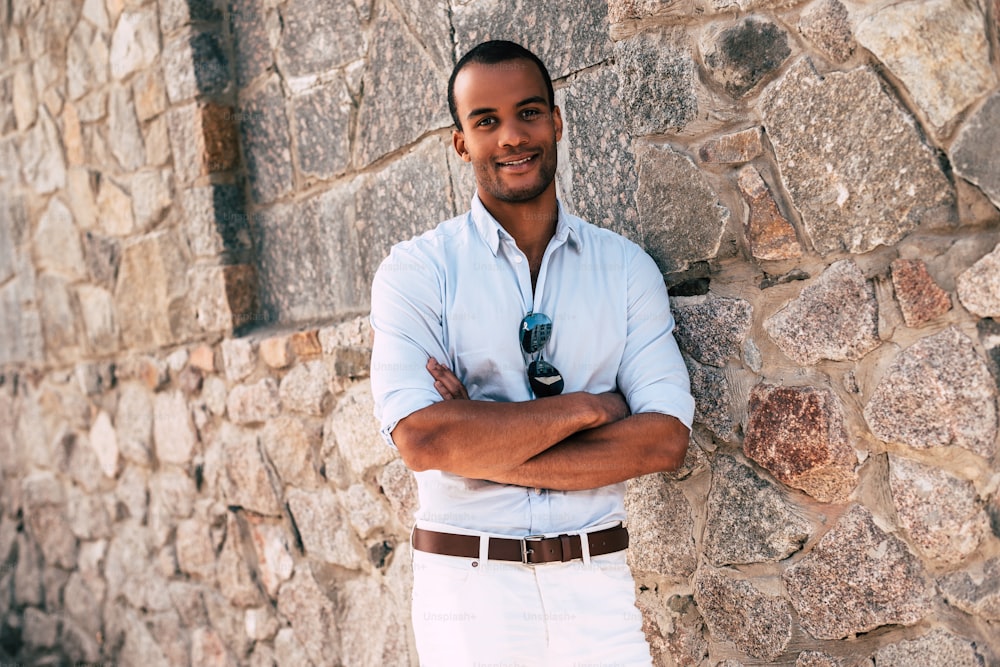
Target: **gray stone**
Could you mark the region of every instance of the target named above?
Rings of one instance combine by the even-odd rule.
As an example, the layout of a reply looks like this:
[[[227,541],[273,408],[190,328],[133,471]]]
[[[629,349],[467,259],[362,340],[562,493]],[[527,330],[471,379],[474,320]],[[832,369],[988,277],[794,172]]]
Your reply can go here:
[[[163,465],[151,477],[148,484],[149,504],[147,524],[157,547],[162,545],[179,520],[191,516],[194,509],[194,502],[197,492],[195,481],[181,469],[173,466]]]
[[[241,107],[240,138],[249,178],[252,197],[258,203],[270,202],[293,190],[293,178],[291,158],[291,143],[284,97],[279,80],[272,76],[266,84],[247,96]]]
[[[281,381],[279,391],[281,401],[290,411],[322,416],[325,412],[324,406],[328,403],[327,399],[331,394],[332,373],[324,361],[309,361],[299,364],[292,368]]]
[[[25,509],[26,532],[38,546],[47,566],[71,570],[75,569],[77,554],[77,539],[73,532],[65,505],[44,505]]]
[[[995,557],[980,563],[975,563],[964,570],[947,574],[939,579],[938,586],[947,601],[953,606],[961,610],[989,621],[1000,621],[1000,558]]]
[[[246,378],[255,368],[257,364],[257,356],[252,341],[247,338],[228,338],[221,343],[222,359],[226,378],[232,382],[237,382]]]
[[[841,64],[851,57],[856,47],[847,9],[839,0],[825,0],[807,9],[801,16],[798,27],[799,31],[816,45],[829,59]]]
[[[1000,208],[1000,156],[990,148],[1000,144],[1000,93],[990,96],[980,109],[963,125],[951,147],[949,156],[956,172],[965,179],[975,184],[987,195],[994,205]]]
[[[58,633],[59,621],[58,617],[46,613],[36,608],[27,608],[24,613],[21,637],[29,649],[41,650],[53,648],[56,644]]]
[[[450,143],[439,139],[430,139],[422,142],[416,149],[378,173],[372,175],[360,184],[356,198],[355,225],[358,229],[358,242],[361,247],[361,258],[366,286],[372,280],[375,271],[394,244],[421,234],[452,215],[445,151],[452,150]]]
[[[696,72],[689,41],[684,31],[675,29],[667,31],[642,33],[614,44],[615,68],[620,81],[619,95],[630,122],[631,136],[680,131],[697,117],[698,105],[694,90]],[[613,113],[605,105],[604,112],[609,115]]]
[[[234,424],[248,424],[265,421],[278,415],[281,407],[277,385],[273,378],[268,377],[250,385],[238,385],[231,390],[227,399],[227,410],[229,418]]]
[[[159,52],[159,32],[157,22],[157,14],[154,6],[124,12],[118,20],[117,25],[111,39],[110,57],[111,75],[118,80],[122,80],[133,72],[145,69],[152,65]]]
[[[991,252],[981,258],[974,264],[959,275],[956,285],[959,299],[965,308],[978,317],[1000,317],[1000,245],[997,245]]]
[[[787,601],[779,597],[765,594],[748,581],[732,579],[718,572],[702,568],[695,579],[695,599],[712,635],[731,642],[741,651],[755,658],[772,661],[784,652],[791,638],[792,632],[791,609]]]
[[[394,599],[390,591],[373,578],[352,579],[346,583],[344,592],[345,608],[341,613],[340,623],[343,628],[365,627],[367,632],[345,632],[342,636],[342,657],[344,664],[361,665],[410,665],[417,656],[411,654],[408,638],[408,622],[401,617],[399,601]]]
[[[857,24],[855,35],[858,42],[872,52],[904,85],[917,104],[939,131],[962,111],[996,85],[997,77],[989,63],[989,45],[982,11],[978,6],[955,0],[928,0],[921,2],[910,2],[885,7],[872,12]]]
[[[744,454],[762,466],[787,486],[800,489],[822,502],[841,502],[850,494],[857,481],[855,470],[857,458],[849,443],[841,403],[829,389],[813,387],[785,387],[760,383],[751,389],[743,449]]]
[[[49,271],[71,279],[78,279],[84,277],[86,271],[79,233],[73,221],[72,212],[57,198],[52,198],[40,219],[33,237],[36,267],[41,271]]]
[[[690,157],[674,151],[671,147],[645,143],[638,151],[638,188],[635,195],[643,236],[643,246],[665,274],[685,270],[693,262],[710,259],[718,253],[723,233],[730,216],[729,210],[720,203],[717,195]]]
[[[312,489],[317,487],[323,482],[317,471],[318,457],[322,437],[321,428],[312,424],[309,420],[286,414],[268,420],[260,434],[260,441],[268,458],[283,483],[300,488]]]
[[[203,21],[210,22],[218,21],[221,13],[211,0],[160,0],[159,5],[160,26],[163,33],[168,34],[191,23]]]
[[[107,82],[109,69],[109,54],[108,47],[102,34],[85,21],[80,21],[70,37],[67,47],[67,92],[70,100],[77,100],[87,92],[90,87],[98,87]]]
[[[225,471],[223,485],[227,504],[268,516],[279,516],[283,508],[276,491],[276,487],[259,449],[258,439],[255,432],[226,424],[219,430],[218,439],[222,443]]]
[[[950,446],[961,447],[988,459],[995,452],[997,431],[996,386],[983,359],[976,352],[973,342],[953,326],[941,332],[922,339],[898,355],[879,382],[864,409],[864,416],[873,434],[884,441],[902,443],[917,449]]]
[[[82,248],[86,267],[89,278],[100,286],[109,289],[113,288],[119,267],[121,252],[121,246],[118,240],[87,231],[83,234]]]
[[[841,260],[832,264],[796,298],[764,322],[764,328],[785,354],[800,365],[812,365],[823,359],[838,360],[858,360],[881,344],[878,335],[878,304],[872,287],[853,260]]]
[[[108,134],[111,152],[125,171],[133,171],[144,165],[146,161],[144,142],[138,123],[129,88],[116,86],[111,89],[109,100],[109,107]]]
[[[914,640],[906,640],[880,648],[875,653],[874,657],[878,667],[910,667],[914,665],[925,667],[980,667],[986,663],[983,656],[977,649],[976,643],[953,634],[944,629],[938,628]]]
[[[778,488],[759,477],[750,467],[739,463],[731,456],[716,456],[713,468],[713,483],[708,497],[706,533],[703,548],[705,554],[714,566],[780,561],[799,550],[812,533],[811,525],[794,510]]]
[[[324,426],[324,455],[334,448],[338,449],[342,458],[350,467],[357,479],[361,479],[369,469],[384,466],[396,457],[395,451],[387,445],[380,435],[378,422],[373,418],[373,406],[370,391],[370,382],[366,380],[357,383],[344,393],[336,407],[330,414]]]
[[[38,115],[38,121],[24,137],[19,146],[19,155],[22,166],[22,173],[29,186],[40,194],[47,194],[66,186],[66,163],[57,128],[48,111],[42,108]]]
[[[328,488],[322,488],[315,492],[290,489],[286,496],[288,507],[300,535],[307,556],[320,562],[335,564],[348,569],[359,569],[362,563],[362,553],[360,544],[352,533],[351,526],[344,521],[345,513],[334,492]]]
[[[454,6],[452,19],[456,54],[463,55],[478,43],[490,39],[507,39],[526,46],[544,62],[553,79],[563,78],[572,73],[605,61],[611,54],[611,44],[608,35],[606,3],[601,0],[584,0],[573,3],[537,3],[530,0],[516,0],[512,2],[488,0]],[[444,69],[450,69],[451,63],[446,59],[443,63]]]
[[[119,457],[118,437],[107,412],[102,410],[96,417],[90,430],[88,440],[96,456],[102,471],[107,477],[115,477],[118,469]]]
[[[273,64],[273,56],[266,30],[264,3],[260,0],[231,0],[229,7],[230,33],[233,40],[235,79],[238,88],[245,88],[254,79],[265,72]]]
[[[445,92],[447,85],[448,72],[437,67],[391,5],[382,5],[372,32],[368,63],[363,85],[365,93],[358,111],[358,130],[354,151],[354,166],[361,167],[370,164],[382,156],[415,140],[429,130],[450,125]]]
[[[171,205],[173,197],[170,174],[169,170],[140,171],[131,178],[132,200],[133,210],[135,223],[139,232],[146,232],[161,221]]]
[[[913,625],[931,611],[930,588],[921,564],[899,539],[879,528],[869,510],[856,504],[844,514],[808,555],[785,571],[782,577],[803,628],[816,639],[840,639],[853,634],[863,633],[884,625]]]
[[[676,323],[674,334],[681,349],[699,362],[722,368],[726,366],[727,362],[738,355],[752,324],[753,307],[746,300],[707,295],[696,297],[676,297],[671,300],[671,307]]]
[[[735,436],[734,429],[732,394],[726,374],[718,369],[700,364],[689,357],[685,356],[685,361],[689,374],[691,395],[695,398],[695,409],[694,420],[708,427],[720,440],[731,441]]]
[[[239,524],[234,514],[230,513],[227,520],[226,538],[217,562],[216,569],[219,590],[233,606],[241,608],[256,606],[264,602],[263,597],[244,555],[248,546],[244,542]]]
[[[37,553],[37,548],[33,542],[27,535],[22,533],[18,538],[17,543],[18,559],[14,565],[13,602],[20,605],[40,606],[42,602],[42,563],[40,557]]]
[[[196,580],[214,581],[216,554],[208,526],[199,519],[190,519],[177,522],[175,541],[177,559],[179,570]]]
[[[188,246],[195,256],[241,259],[247,254],[251,246],[248,217],[243,206],[242,192],[236,186],[227,184],[214,184],[208,186],[189,188],[180,193],[186,227]]]
[[[571,168],[571,196],[576,214],[592,223],[619,233],[642,244],[638,213],[633,194],[637,186],[636,166],[632,146],[627,107],[619,93],[618,73],[610,68],[596,68],[575,77],[565,90],[564,117],[566,127],[562,144],[568,144],[569,158],[560,169]]]
[[[735,25],[703,38],[704,62],[711,78],[719,84],[733,97],[742,97],[768,76],[778,69],[791,53],[787,33],[772,22],[754,17],[747,17]]]
[[[796,62],[781,79],[764,90],[761,107],[765,128],[773,147],[784,182],[816,250],[824,255],[842,248],[853,253],[865,253],[880,245],[893,245],[921,223],[936,223],[953,218],[954,193],[932,150],[922,142],[914,122],[885,93],[877,74],[866,68],[817,76],[807,58]],[[857,159],[877,152],[879,160]],[[844,100],[854,100],[845,114]]]
[[[283,27],[281,44],[278,53],[278,64],[285,77],[293,77],[322,72],[341,66],[364,55],[364,44],[361,27],[355,10],[346,3],[317,3],[311,0],[293,0],[286,3],[280,11]]]
[[[353,485],[340,494],[340,499],[351,524],[360,538],[365,539],[375,530],[384,526],[390,518],[388,511],[383,501],[372,494],[364,484],[357,483]]]
[[[111,527],[112,523],[105,508],[103,500],[100,496],[85,493],[74,487],[70,487],[67,492],[67,518],[69,527],[74,535],[81,540],[90,540],[110,538],[112,534]]]
[[[167,94],[171,103],[178,103],[200,95],[215,95],[224,91],[229,81],[229,64],[218,36],[214,33],[193,30],[184,33],[165,44],[161,58]]]
[[[80,327],[70,299],[69,281],[63,277],[50,274],[41,274],[37,280],[37,294],[39,314],[42,321],[45,344],[49,354],[56,358],[66,361],[77,357],[79,353]]]
[[[276,653],[279,657],[289,649],[280,646],[291,638],[315,665],[336,664],[339,660],[340,635],[334,605],[326,596],[307,567],[299,566],[295,571],[295,576],[281,588],[277,604],[278,612],[288,619],[294,619],[291,628],[285,628],[293,632],[293,637],[282,636],[285,630],[280,631],[275,641]],[[299,656],[295,661],[281,664],[304,664]]]
[[[889,483],[897,516],[918,551],[926,558],[950,565],[960,562],[974,552],[989,532],[989,518],[977,499],[977,494],[973,484],[930,466],[889,454]]]
[[[402,460],[397,458],[386,464],[379,472],[377,480],[381,491],[387,498],[397,521],[401,527],[412,526],[414,522],[414,516],[419,504],[418,491],[415,476]]]
[[[349,92],[342,78],[339,77],[293,99],[294,130],[298,168],[303,175],[324,179],[329,179],[347,169],[350,163],[350,149],[353,103]]]
[[[821,651],[804,651],[797,656],[796,660],[795,667],[845,667],[843,661]],[[856,667],[861,667],[861,663],[858,663]]]
[[[168,463],[185,464],[191,460],[198,438],[191,419],[190,410],[182,392],[175,390],[156,394],[154,404],[153,437],[157,459],[161,462]]]
[[[124,346],[142,348],[165,346],[176,341],[188,322],[184,309],[186,261],[171,229],[145,235],[123,247],[115,298]]]
[[[625,505],[628,516],[631,542],[628,557],[630,566],[635,570],[657,573],[677,581],[686,581],[696,568],[697,558],[693,537],[694,524],[693,509],[677,484],[661,474],[652,474],[629,480],[626,487]]]

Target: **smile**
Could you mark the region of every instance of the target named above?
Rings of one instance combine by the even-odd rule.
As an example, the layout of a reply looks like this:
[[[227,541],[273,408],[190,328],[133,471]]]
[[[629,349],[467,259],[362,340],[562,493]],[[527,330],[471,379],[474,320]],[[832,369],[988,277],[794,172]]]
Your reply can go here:
[[[497,163],[502,166],[507,167],[518,166],[526,164],[534,159],[537,156],[531,155],[515,160],[504,162]]]

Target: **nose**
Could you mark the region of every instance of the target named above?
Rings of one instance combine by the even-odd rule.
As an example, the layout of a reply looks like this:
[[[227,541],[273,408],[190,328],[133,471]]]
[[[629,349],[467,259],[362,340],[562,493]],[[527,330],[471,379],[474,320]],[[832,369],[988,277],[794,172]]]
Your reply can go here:
[[[511,122],[505,123],[501,129],[498,140],[501,147],[510,147],[519,146],[528,143],[529,139],[528,132],[520,122]]]

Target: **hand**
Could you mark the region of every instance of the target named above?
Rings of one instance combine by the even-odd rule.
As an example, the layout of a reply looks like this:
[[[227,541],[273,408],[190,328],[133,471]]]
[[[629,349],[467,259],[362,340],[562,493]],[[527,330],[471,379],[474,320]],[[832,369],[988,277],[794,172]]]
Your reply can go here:
[[[435,388],[443,398],[445,400],[468,400],[469,396],[466,389],[462,383],[452,371],[447,367],[438,363],[436,359],[430,358],[425,366],[435,380],[434,384]]]

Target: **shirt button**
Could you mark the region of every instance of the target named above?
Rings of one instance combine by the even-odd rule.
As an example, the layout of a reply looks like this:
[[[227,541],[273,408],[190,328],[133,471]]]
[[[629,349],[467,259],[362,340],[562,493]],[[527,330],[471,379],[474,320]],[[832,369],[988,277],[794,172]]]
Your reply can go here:
[[[542,495],[543,491],[543,489],[537,487],[533,489],[536,495]]]
[[[519,255],[515,255],[513,259],[515,263],[520,264],[523,262],[523,258]]]

